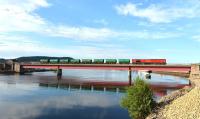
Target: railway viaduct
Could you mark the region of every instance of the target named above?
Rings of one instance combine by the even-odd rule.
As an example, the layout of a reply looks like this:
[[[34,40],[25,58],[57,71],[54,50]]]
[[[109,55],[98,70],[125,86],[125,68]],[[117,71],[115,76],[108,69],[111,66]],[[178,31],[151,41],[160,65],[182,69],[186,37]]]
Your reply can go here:
[[[199,78],[200,80],[200,64],[184,65],[145,65],[126,64],[49,64],[31,63],[14,63],[14,71],[18,73],[24,73],[29,69],[53,69],[57,70],[57,74],[58,76],[62,76],[62,69],[83,69],[102,70],[124,70],[128,71],[128,74],[129,84],[131,84],[131,78],[132,80],[131,71],[138,71],[142,70],[151,71],[172,72],[183,73],[190,73],[190,78],[195,79]]]

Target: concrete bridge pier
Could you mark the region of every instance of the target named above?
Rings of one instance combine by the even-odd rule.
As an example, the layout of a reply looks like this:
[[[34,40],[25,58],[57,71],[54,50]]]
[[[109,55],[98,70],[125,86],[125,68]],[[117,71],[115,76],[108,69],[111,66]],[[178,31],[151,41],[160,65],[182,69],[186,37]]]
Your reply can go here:
[[[191,78],[200,79],[200,64],[192,64],[191,68],[190,77]]]
[[[24,74],[25,73],[25,69],[18,63],[14,63],[14,64],[13,68],[15,73]]]
[[[190,77],[189,78],[191,82],[190,82],[192,85],[200,87],[200,64],[192,64],[191,67]]]
[[[132,71],[130,67],[129,66],[128,75],[129,84],[131,87],[132,83]]]

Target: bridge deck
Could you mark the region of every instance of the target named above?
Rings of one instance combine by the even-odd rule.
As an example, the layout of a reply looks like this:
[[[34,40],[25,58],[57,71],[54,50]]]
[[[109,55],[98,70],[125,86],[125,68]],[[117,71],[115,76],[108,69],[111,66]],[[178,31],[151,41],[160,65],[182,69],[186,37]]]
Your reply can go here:
[[[191,70],[191,66],[189,65],[145,65],[127,64],[43,64],[37,63],[39,64],[22,64],[20,65],[24,68],[39,68],[56,69],[95,69],[112,70],[143,70],[160,71],[166,71],[183,72],[189,72]]]

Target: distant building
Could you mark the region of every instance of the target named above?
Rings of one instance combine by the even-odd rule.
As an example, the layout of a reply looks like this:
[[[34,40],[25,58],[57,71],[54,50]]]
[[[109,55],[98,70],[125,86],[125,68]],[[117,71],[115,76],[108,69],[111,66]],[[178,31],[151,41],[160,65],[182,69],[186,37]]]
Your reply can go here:
[[[3,71],[13,71],[14,69],[14,65],[15,61],[11,59],[6,60],[2,59],[0,59],[0,70]]]

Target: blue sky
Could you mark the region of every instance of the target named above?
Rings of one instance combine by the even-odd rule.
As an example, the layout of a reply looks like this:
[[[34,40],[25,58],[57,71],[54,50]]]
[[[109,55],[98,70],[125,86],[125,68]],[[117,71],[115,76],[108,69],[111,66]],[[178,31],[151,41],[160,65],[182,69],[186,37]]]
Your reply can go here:
[[[76,58],[166,58],[169,63],[191,63],[200,62],[200,57],[199,53],[200,45],[200,0],[116,0],[0,0],[0,57],[9,58],[13,58],[21,56],[32,56],[36,55],[55,56],[70,56]]]

